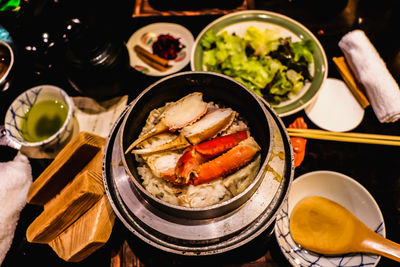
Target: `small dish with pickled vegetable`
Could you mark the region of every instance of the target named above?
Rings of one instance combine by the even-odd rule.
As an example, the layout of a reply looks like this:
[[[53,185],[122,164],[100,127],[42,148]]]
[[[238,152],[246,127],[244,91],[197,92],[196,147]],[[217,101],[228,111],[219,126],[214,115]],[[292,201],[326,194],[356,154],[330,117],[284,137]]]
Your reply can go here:
[[[165,76],[180,71],[188,65],[190,59],[189,55],[194,42],[193,34],[187,29],[181,25],[173,23],[168,23],[160,22],[150,24],[143,27],[138,30],[131,35],[126,45],[129,53],[131,67],[144,74],[150,76]]]

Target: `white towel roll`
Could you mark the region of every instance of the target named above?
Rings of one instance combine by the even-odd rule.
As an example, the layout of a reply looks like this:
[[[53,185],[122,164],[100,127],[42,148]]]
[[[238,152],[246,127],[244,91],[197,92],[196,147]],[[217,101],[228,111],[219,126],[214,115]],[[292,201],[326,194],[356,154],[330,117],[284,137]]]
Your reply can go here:
[[[22,154],[18,154],[12,161],[6,162],[0,162],[0,266],[4,259],[12,243],[14,234],[21,210],[22,210],[26,203],[27,194],[32,181],[32,177],[31,166],[27,157]]]
[[[343,36],[339,43],[339,46],[344,54],[345,58],[357,79],[364,87],[369,101],[377,117],[380,122],[394,122],[400,119],[400,90],[398,85],[388,70],[385,63],[382,59],[379,54],[366,35],[363,30],[354,30]]]

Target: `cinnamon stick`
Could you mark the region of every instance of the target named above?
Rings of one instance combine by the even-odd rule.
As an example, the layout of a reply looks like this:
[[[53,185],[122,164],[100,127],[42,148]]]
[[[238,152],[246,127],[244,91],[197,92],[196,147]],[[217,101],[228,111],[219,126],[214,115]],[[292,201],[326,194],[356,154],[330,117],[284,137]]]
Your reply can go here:
[[[138,57],[145,63],[151,67],[152,67],[162,72],[166,71],[167,70],[171,67],[168,63],[169,63],[168,60],[162,58],[158,56],[151,53],[140,46],[135,44],[134,49],[135,53],[136,52]]]

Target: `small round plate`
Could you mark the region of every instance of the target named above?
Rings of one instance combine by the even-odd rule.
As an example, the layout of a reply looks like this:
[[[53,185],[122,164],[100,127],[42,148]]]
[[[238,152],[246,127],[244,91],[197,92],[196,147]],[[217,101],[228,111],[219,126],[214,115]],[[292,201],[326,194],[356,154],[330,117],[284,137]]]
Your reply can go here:
[[[310,105],[305,108],[305,112],[309,119],[320,128],[330,131],[343,132],[352,130],[358,126],[364,117],[364,110],[355,98],[345,83],[340,80],[332,78],[328,78],[322,85],[316,99],[312,101]]]
[[[289,194],[276,218],[275,231],[275,235],[282,252],[289,262],[294,266],[339,266],[343,267],[368,266],[376,266],[380,259],[380,256],[372,254],[356,253],[333,256],[328,256],[312,252],[302,248],[291,238],[289,227],[289,220],[291,212],[296,203],[302,199],[309,196],[321,196],[334,201],[345,207],[363,222],[368,227],[385,238],[385,226],[382,214],[376,202],[369,192],[360,184],[355,180],[343,174],[337,172],[321,170],[307,173],[295,179],[290,190]]]
[[[185,67],[190,61],[190,52],[193,46],[194,38],[190,31],[181,25],[172,23],[153,23],[141,28],[131,35],[126,45],[129,53],[130,61],[131,66],[140,72],[150,76],[165,76],[179,71]],[[177,58],[173,60],[169,60],[169,63],[172,67],[163,72],[157,70],[151,67],[138,58],[138,57],[134,50],[134,45],[139,45],[145,49],[152,53],[152,43],[155,42],[160,34],[170,34],[175,38],[179,38],[179,41],[185,46],[179,53]]]

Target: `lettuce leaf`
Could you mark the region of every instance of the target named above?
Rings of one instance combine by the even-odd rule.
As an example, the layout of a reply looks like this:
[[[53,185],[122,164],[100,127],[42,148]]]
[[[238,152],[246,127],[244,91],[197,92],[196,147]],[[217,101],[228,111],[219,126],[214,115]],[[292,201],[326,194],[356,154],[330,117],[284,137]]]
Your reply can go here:
[[[213,45],[214,44],[218,41],[218,37],[215,31],[213,30],[208,30],[201,39],[200,42],[201,46],[205,49],[211,49]]]
[[[257,55],[265,55],[272,51],[276,50],[279,45],[279,30],[275,29],[270,29],[266,28],[264,32],[254,26],[250,26],[246,31],[243,38],[247,43],[255,51],[254,54]]]
[[[219,72],[232,77],[246,86],[257,94],[264,98],[272,104],[278,104],[287,99],[292,95],[298,93],[304,85],[306,80],[311,80],[312,78],[308,70],[309,66],[313,61],[313,42],[310,40],[303,40],[299,42],[292,42],[290,38],[283,38],[277,30],[267,29],[263,31],[251,25],[246,31],[242,37],[235,34],[230,34],[226,31],[217,34],[212,30],[207,31],[200,41],[203,51],[203,64],[208,71]]]

